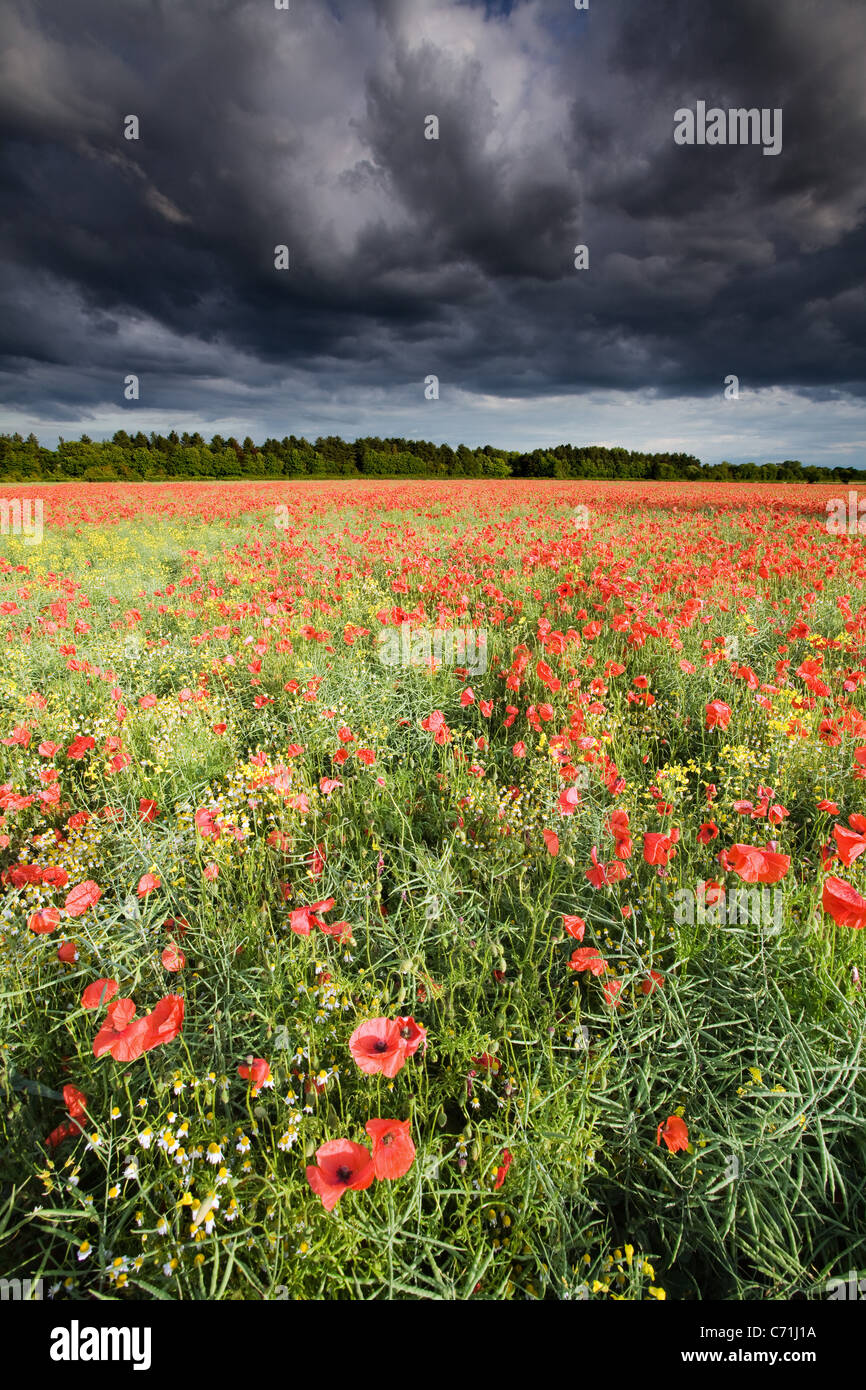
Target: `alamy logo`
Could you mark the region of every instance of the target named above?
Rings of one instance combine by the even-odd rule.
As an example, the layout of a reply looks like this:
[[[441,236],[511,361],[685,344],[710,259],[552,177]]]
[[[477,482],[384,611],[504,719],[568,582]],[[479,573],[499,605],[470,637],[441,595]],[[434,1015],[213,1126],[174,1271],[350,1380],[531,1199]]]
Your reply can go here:
[[[827,1297],[831,1300],[861,1300],[866,1299],[866,1278],[859,1277],[858,1272],[851,1270],[848,1274],[847,1279],[841,1278],[830,1279],[825,1286]]]
[[[779,888],[733,888],[727,891],[720,885],[699,880],[696,891],[681,888],[672,894],[675,925],[750,925],[760,928],[765,935],[775,936],[782,930],[784,894]]]
[[[859,535],[866,534],[866,496],[861,498],[856,491],[850,489],[846,498],[836,497],[827,499],[825,506],[827,514],[826,531],[830,534],[840,534]]]
[[[72,1320],[70,1327],[55,1327],[51,1333],[50,1359],[57,1362],[82,1361],[132,1361],[134,1370],[148,1370],[151,1365],[151,1329],[147,1327],[80,1327],[78,1320]]]
[[[44,1298],[43,1287],[43,1280],[19,1279],[12,1279],[0,1278],[0,1301],[26,1301],[35,1300],[40,1301]]]
[[[430,669],[438,669],[442,665],[464,667],[475,676],[487,670],[487,630],[437,628],[432,630],[423,626],[412,630],[408,621],[403,621],[399,631],[392,629],[380,633],[377,638],[379,661],[388,666],[420,666]]]
[[[674,141],[680,145],[763,145],[763,155],[777,156],[782,150],[782,108],[738,108],[726,110],[719,108],[707,108],[707,102],[698,100],[695,112],[688,108],[681,108],[674,113]]]
[[[41,544],[43,537],[44,504],[42,499],[26,497],[23,501],[19,498],[0,498],[0,531],[4,535],[12,534],[22,536],[25,544]]]

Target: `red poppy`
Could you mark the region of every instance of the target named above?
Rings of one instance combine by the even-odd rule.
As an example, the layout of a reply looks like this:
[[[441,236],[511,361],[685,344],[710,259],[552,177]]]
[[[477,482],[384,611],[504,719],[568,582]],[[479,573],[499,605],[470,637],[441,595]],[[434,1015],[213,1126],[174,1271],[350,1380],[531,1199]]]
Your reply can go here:
[[[161,886],[161,881],[159,877],[151,873],[146,873],[140,880],[137,889],[137,893],[140,898],[144,898]]]
[[[588,971],[598,977],[608,969],[607,963],[600,953],[598,948],[590,946],[577,949],[573,952],[568,964],[569,968],[577,972]]]
[[[657,1146],[663,1138],[666,1145],[671,1153],[687,1149],[689,1141],[688,1134],[688,1127],[681,1117],[672,1114],[667,1120],[659,1124],[657,1130]]]
[[[164,968],[171,973],[176,973],[185,967],[186,959],[184,952],[179,947],[174,944],[170,944],[163,951],[161,955],[161,962]]]
[[[28,915],[27,922],[28,929],[37,934],[48,934],[55,931],[60,922],[60,913],[59,909],[49,907]]]
[[[158,1002],[154,1010],[143,1018],[134,1020],[135,1005],[132,999],[115,1000],[109,1006],[106,1022],[99,1031],[93,1045],[94,1056],[98,1057],[109,1051],[117,1062],[128,1062],[136,1059],[146,1051],[174,1039],[182,1027],[184,1015],[184,1000],[177,995],[168,995]]]
[[[335,898],[331,898],[317,902],[310,906],[296,909],[291,912],[289,921],[290,929],[297,934],[308,935],[313,927],[325,928],[325,924],[316,914],[320,912],[328,912],[335,904]]]
[[[866,849],[866,837],[844,826],[838,824],[833,827],[833,834],[837,844],[838,856],[845,867],[849,867]]]
[[[727,867],[735,871],[744,882],[777,883],[788,873],[791,863],[790,857],[770,850],[742,844],[736,844],[727,851],[726,857]]]
[[[407,1057],[413,1056],[423,1042],[426,1053],[427,1031],[410,1016],[400,1016],[397,1021],[400,1031],[400,1035],[404,1045]]]
[[[79,955],[76,943],[72,939],[62,943],[59,947],[57,953],[57,958],[64,963],[69,964],[73,964],[78,961]]]
[[[139,802],[138,814],[141,821],[146,822],[153,822],[158,816],[158,808],[157,804],[154,800],[142,799]]]
[[[664,983],[665,977],[658,972],[651,970],[648,978],[641,982],[640,988],[643,994],[649,996],[657,987],[661,987]]]
[[[96,746],[95,739],[90,736],[77,736],[70,745],[66,752],[67,758],[74,760],[79,760],[83,758],[87,752]]]
[[[45,1140],[46,1146],[50,1150],[54,1149],[67,1138],[75,1136],[81,1133],[79,1125],[70,1121],[67,1121],[62,1123],[51,1132]]]
[[[64,1085],[63,1090],[63,1098],[69,1114],[72,1119],[79,1119],[84,1117],[88,1098],[79,1090],[71,1085]]]
[[[354,1032],[349,1041],[349,1047],[353,1057],[362,1072],[373,1075],[379,1072],[392,1079],[405,1064],[407,1053],[406,1043],[401,1034],[400,1023],[381,1017],[362,1023]]]
[[[331,1211],[347,1189],[364,1190],[376,1179],[370,1150],[345,1138],[326,1142],[316,1152],[317,1166],[306,1166],[306,1176],[310,1187],[321,1199],[326,1210]]]
[[[67,914],[74,917],[83,915],[88,909],[99,901],[102,895],[102,889],[93,881],[88,880],[77,885],[70,891],[65,900],[64,907]]]
[[[507,1148],[502,1151],[502,1164],[497,1168],[494,1183],[494,1190],[499,1190],[502,1186],[509,1170],[513,1160],[513,1156]]]
[[[576,787],[569,787],[560,794],[558,805],[559,809],[561,815],[565,816],[573,814],[581,802],[582,798]]]
[[[643,855],[646,863],[650,865],[666,866],[671,858],[676,854],[674,836],[656,832],[648,832],[644,834]]]
[[[622,981],[615,979],[605,983],[602,987],[604,996],[608,1004],[612,1007],[616,1007],[623,1001],[619,998],[622,987]]]
[[[719,836],[719,827],[712,821],[702,823],[697,833],[697,839],[698,843],[705,845]]]
[[[101,978],[86,987],[81,998],[81,1006],[88,1010],[98,1008],[108,1003],[117,995],[119,986],[116,980],[109,978]]]
[[[705,726],[708,730],[717,727],[723,730],[727,729],[732,715],[732,708],[721,700],[714,700],[705,706]]]
[[[866,925],[866,901],[850,884],[832,875],[825,880],[822,895],[822,905],[825,912],[829,914],[838,925],[861,929]]]
[[[412,1165],[416,1151],[410,1133],[411,1120],[370,1119],[364,1128],[372,1140],[372,1159],[375,1176],[378,1180],[393,1180],[404,1176]]]
[[[570,935],[579,941],[583,940],[585,929],[585,923],[583,919],[577,916],[568,914],[563,914],[562,918],[564,930]]]
[[[273,1079],[268,1061],[262,1058],[255,1058],[250,1065],[240,1065],[237,1069],[240,1078],[249,1081],[251,1087],[255,1090],[273,1086]]]
[[[551,857],[557,857],[559,850],[559,838],[556,833],[546,828],[542,833],[547,850]]]

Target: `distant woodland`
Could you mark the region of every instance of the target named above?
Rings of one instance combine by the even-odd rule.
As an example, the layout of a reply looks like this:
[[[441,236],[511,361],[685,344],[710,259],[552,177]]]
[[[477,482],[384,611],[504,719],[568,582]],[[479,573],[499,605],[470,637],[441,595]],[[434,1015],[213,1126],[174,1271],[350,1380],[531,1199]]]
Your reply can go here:
[[[0,435],[0,480],[17,481],[76,479],[84,481],[126,481],[182,479],[305,478],[510,478],[786,481],[797,482],[852,482],[863,476],[857,468],[825,468],[788,459],[783,462],[703,465],[697,457],[683,453],[650,453],[598,446],[559,445],[526,453],[499,449],[489,445],[473,449],[410,439],[365,437],[350,443],[337,436],[321,437],[312,442],[292,435],[255,444],[249,436],[242,441],[215,435],[207,442],[200,433],[132,434],[119,430],[110,440],[94,441],[85,434],[76,440],[60,440],[54,450],[41,446],[35,435]]]

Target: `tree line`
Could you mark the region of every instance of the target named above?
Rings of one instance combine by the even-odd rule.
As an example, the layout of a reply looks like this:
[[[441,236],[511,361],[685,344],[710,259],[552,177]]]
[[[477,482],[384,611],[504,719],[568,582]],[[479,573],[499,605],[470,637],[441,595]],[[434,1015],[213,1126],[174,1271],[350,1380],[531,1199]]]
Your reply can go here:
[[[262,444],[215,435],[207,442],[200,433],[132,434],[120,429],[109,439],[94,442],[86,433],[76,440],[59,439],[55,450],[42,446],[35,435],[0,435],[0,479],[25,482],[42,480],[123,481],[187,479],[408,478],[520,478],[654,480],[854,481],[862,475],[857,468],[827,468],[788,459],[780,463],[704,464],[695,456],[684,453],[651,453],[599,446],[561,445],[529,452],[509,451],[486,445],[476,449],[402,438],[364,437],[349,443],[338,436],[319,437],[313,443],[302,437],[267,438]]]

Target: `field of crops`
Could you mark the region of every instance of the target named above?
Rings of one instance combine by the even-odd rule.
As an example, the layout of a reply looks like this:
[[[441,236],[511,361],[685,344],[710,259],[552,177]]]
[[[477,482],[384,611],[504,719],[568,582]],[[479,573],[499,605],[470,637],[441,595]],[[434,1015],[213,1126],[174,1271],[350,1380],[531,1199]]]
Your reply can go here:
[[[826,1296],[827,1283],[866,1263],[866,1098],[862,1067],[866,904],[866,556],[861,536],[827,529],[829,488],[743,485],[422,482],[33,487],[14,492],[43,502],[44,534],[0,537],[0,1081],[2,1089],[0,1276],[41,1279],[58,1299],[770,1299]]]

